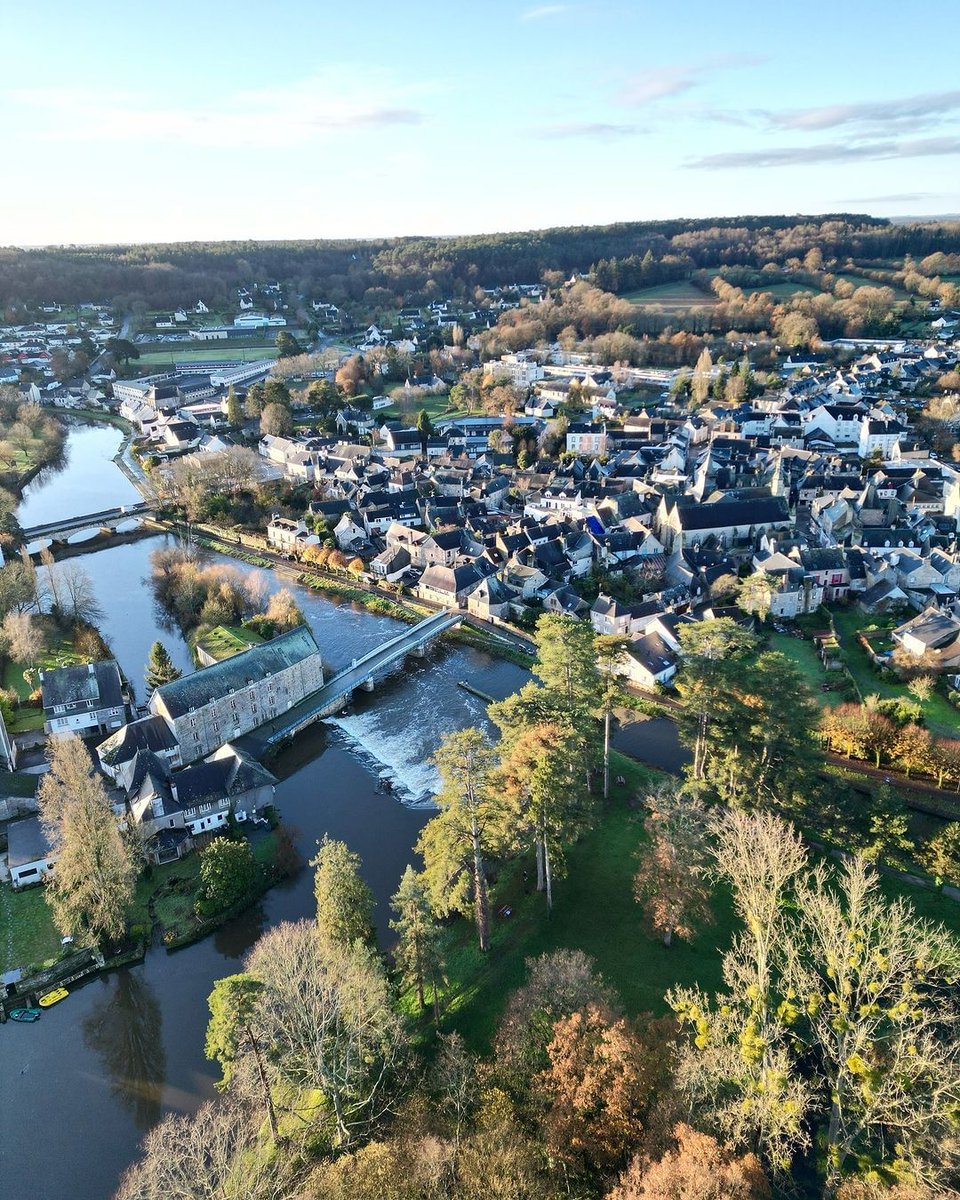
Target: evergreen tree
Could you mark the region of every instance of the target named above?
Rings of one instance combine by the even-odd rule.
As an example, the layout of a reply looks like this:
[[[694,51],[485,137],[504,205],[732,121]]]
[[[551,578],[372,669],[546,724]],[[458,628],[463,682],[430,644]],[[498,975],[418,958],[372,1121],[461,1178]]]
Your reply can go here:
[[[416,428],[420,436],[422,454],[425,458],[427,454],[427,442],[433,432],[432,422],[426,409],[421,409],[418,414],[416,422]]]
[[[227,399],[227,420],[230,427],[234,429],[239,428],[243,423],[243,412],[238,398],[232,385],[228,388]]]
[[[150,693],[165,684],[180,678],[182,672],[175,667],[168,651],[160,641],[155,641],[151,648],[145,673],[145,680]]]
[[[421,1011],[426,1008],[426,990],[428,983],[431,989],[435,1021],[439,1022],[439,984],[444,970],[439,941],[440,930],[433,919],[424,880],[409,864],[391,901],[396,916],[389,925],[398,934],[398,942],[394,950],[394,960],[404,986],[415,987]]]
[[[359,874],[360,858],[343,843],[325,836],[311,865],[316,868],[314,889],[317,903],[317,923],[322,944],[348,948],[356,942],[371,944],[374,939],[372,916],[373,896],[368,886]]]

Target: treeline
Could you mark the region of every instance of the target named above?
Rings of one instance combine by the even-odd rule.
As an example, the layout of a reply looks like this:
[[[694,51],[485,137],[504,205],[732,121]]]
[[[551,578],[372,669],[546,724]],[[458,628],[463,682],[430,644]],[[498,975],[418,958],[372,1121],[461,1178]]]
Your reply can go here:
[[[339,240],[154,244],[131,246],[79,246],[0,250],[0,303],[6,308],[54,299],[67,304],[109,299],[126,311],[138,303],[154,309],[192,303],[201,297],[212,307],[233,305],[237,288],[259,282],[278,282],[297,293],[344,305],[388,298],[472,297],[476,288],[540,281],[547,272],[587,272],[603,259],[623,264],[625,287],[629,272],[661,282],[683,269],[777,262],[821,244],[832,256],[881,258],[957,251],[957,225],[897,225],[864,215],[834,214],[815,217],[769,216],[640,222],[449,238],[409,238],[356,241]]]

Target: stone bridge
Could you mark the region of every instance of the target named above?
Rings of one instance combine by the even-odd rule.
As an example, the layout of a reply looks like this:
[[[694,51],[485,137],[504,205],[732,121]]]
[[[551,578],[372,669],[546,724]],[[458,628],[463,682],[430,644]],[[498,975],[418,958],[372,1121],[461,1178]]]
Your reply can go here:
[[[45,539],[62,540],[66,535],[81,530],[95,528],[115,532],[118,526],[133,518],[139,518],[154,515],[155,507],[145,502],[141,502],[74,517],[70,517],[40,525],[22,528],[21,536],[24,543]]]

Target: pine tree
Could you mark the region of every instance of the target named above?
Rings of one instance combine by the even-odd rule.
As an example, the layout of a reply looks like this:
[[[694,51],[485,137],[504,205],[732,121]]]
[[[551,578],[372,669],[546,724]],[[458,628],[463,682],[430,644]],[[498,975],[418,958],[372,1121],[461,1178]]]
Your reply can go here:
[[[150,693],[165,684],[173,681],[181,677],[182,672],[175,667],[167,649],[160,641],[155,641],[151,648],[145,673],[145,680]]]
[[[317,924],[321,942],[325,945],[348,948],[355,943],[372,944],[376,941],[373,926],[373,897],[369,887],[360,875],[360,858],[342,842],[324,836],[310,865],[316,868],[314,888],[317,905]]]
[[[435,1022],[439,1022],[439,983],[443,973],[443,967],[439,941],[440,930],[433,918],[424,881],[412,866],[408,865],[391,903],[396,915],[389,925],[398,935],[398,942],[394,950],[394,959],[401,979],[406,986],[415,988],[421,1010],[426,1009],[426,990],[428,983],[431,987]]]

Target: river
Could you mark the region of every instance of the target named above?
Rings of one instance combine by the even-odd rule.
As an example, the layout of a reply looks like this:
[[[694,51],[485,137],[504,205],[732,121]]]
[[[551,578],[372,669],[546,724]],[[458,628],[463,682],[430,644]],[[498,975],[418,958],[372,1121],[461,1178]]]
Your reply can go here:
[[[33,1025],[6,1024],[0,1031],[0,1073],[9,1116],[0,1125],[0,1177],[5,1195],[26,1192],[47,1200],[106,1200],[145,1133],[165,1113],[190,1111],[213,1094],[214,1071],[203,1055],[207,997],[215,979],[241,969],[242,957],[263,930],[277,921],[312,915],[312,872],[304,869],[296,879],[268,894],[257,906],[207,940],[173,954],[153,949],[142,965],[93,980]],[[491,695],[506,696],[528,677],[522,669],[466,648],[443,646],[422,661],[412,660],[368,694],[361,695],[351,713],[307,731],[272,766],[280,781],[275,798],[286,822],[297,828],[299,849],[308,857],[324,832],[345,841],[358,852],[377,903],[377,925],[386,942],[389,903],[429,809],[433,772],[427,761],[445,731],[486,722],[483,703],[456,685],[467,677]],[[161,535],[89,553],[79,560],[90,575],[105,616],[101,627],[125,673],[141,691],[144,666],[151,642],[161,638],[182,670],[193,669],[184,640],[157,609],[148,582],[150,553],[168,540]],[[116,429],[81,427],[71,429],[62,467],[44,471],[27,489],[20,515],[27,524],[131,501],[131,485],[112,462],[122,437]],[[397,622],[293,588],[327,663],[334,669],[391,636]],[[388,770],[398,786],[390,793],[380,790],[379,776]]]

